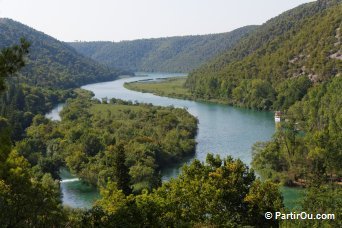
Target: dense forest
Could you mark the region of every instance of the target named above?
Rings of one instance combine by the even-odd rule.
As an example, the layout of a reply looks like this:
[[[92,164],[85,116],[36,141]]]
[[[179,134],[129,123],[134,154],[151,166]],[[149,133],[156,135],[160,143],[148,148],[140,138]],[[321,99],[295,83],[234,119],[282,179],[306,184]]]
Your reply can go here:
[[[195,98],[214,99],[219,99],[235,105],[264,110],[287,110],[294,102],[303,98],[310,87],[325,81],[329,81],[334,77],[340,75],[342,71],[341,46],[341,34],[342,6],[340,1],[334,0],[319,1],[302,5],[268,21],[242,40],[229,51],[219,56],[210,62],[190,73],[186,85]]]
[[[11,77],[7,78],[5,83],[3,75],[0,79],[0,89],[6,89],[0,95],[0,115],[6,118],[13,129],[11,132],[11,140],[17,140],[22,139],[25,135],[25,129],[32,123],[34,115],[43,114],[52,109],[53,106],[65,100],[76,96],[71,89],[89,83],[112,80],[123,74],[132,74],[132,73],[112,68],[110,69],[92,60],[81,55],[68,45],[11,19],[0,18],[0,49],[3,49],[1,57],[5,67],[1,71],[2,74],[7,70]],[[15,57],[26,54],[24,58],[13,63],[8,62],[16,59],[9,57],[10,55]],[[20,72],[15,72],[16,67],[23,67]],[[14,45],[11,49],[7,47]]]
[[[69,99],[63,112],[61,122],[54,122],[39,114],[35,115],[22,140],[12,140],[10,132],[14,129],[4,117],[0,118],[0,137],[1,141],[0,154],[0,219],[2,227],[97,227],[170,226],[217,225],[234,226],[239,224],[252,225],[264,224],[277,225],[278,221],[266,220],[263,215],[264,209],[273,212],[283,208],[281,195],[276,185],[269,182],[261,182],[256,179],[254,172],[240,161],[229,157],[222,159],[209,154],[205,164],[196,160],[184,167],[182,175],[162,185],[157,167],[179,160],[184,154],[193,153],[195,144],[194,139],[197,120],[184,110],[171,107],[164,108],[112,99],[108,103],[107,99],[91,101],[92,93],[82,90],[74,90],[75,98]],[[61,166],[68,166],[71,171],[80,175],[84,180],[99,185],[102,197],[91,210],[79,210],[62,207],[58,181],[58,171]],[[28,47],[26,43],[2,50],[0,57],[1,75],[5,79],[23,66],[23,59]],[[201,206],[204,200],[208,203],[208,207]]]
[[[342,174],[341,170],[342,156],[341,152],[342,144],[342,107],[341,100],[342,84],[341,77],[342,69],[341,44],[342,6],[341,1],[318,1],[297,7],[269,21],[241,40],[230,50],[190,73],[184,88],[169,81],[155,85],[147,83],[126,85],[131,88],[177,97],[183,96],[192,99],[227,103],[239,106],[263,110],[282,110],[282,122],[278,124],[276,133],[270,141],[256,143],[253,148],[253,159],[252,166],[263,179],[267,179],[290,186],[299,186],[306,187],[307,197],[302,204],[302,208],[306,208],[317,213],[321,211],[328,211],[341,215],[341,200],[342,190],[340,186]],[[318,224],[314,222],[303,223],[299,222],[295,224],[301,226]]]
[[[57,88],[74,88],[89,83],[113,80],[119,75],[132,73],[107,67],[98,63],[91,59],[83,56],[67,44],[59,41],[41,32],[35,30],[18,22],[4,18],[0,18],[0,48],[4,48],[14,44],[24,37],[30,44],[30,51],[26,58],[26,67],[19,73],[16,76],[20,82],[24,82],[30,85]]]
[[[328,211],[341,215],[341,200],[342,190],[340,186],[341,181],[342,145],[342,124],[341,120],[342,112],[341,96],[342,86],[341,75],[342,71],[341,44],[342,9],[341,1],[328,0],[315,2],[306,4],[284,13],[261,26],[248,36],[240,41],[229,51],[219,56],[200,68],[190,73],[186,85],[194,99],[218,100],[239,106],[263,110],[282,110],[282,122],[278,125],[276,133],[270,141],[256,143],[253,148],[253,159],[252,166],[260,174],[262,178],[292,186],[305,186],[307,190],[307,195],[302,205],[302,209],[307,209],[315,212]],[[312,226],[320,223],[312,222],[296,222],[297,226]]]
[[[125,72],[107,68],[77,53],[74,49],[43,34],[9,19],[0,19],[0,227],[275,227],[341,227],[342,204],[341,171],[342,153],[342,111],[341,44],[342,6],[340,0],[320,0],[290,10],[259,27],[244,28],[235,35],[243,38],[234,45],[228,40],[232,48],[191,73],[186,84],[194,98],[224,100],[232,104],[257,109],[282,110],[282,120],[277,126],[276,133],[270,141],[255,143],[252,166],[258,173],[259,179],[254,171],[240,160],[230,157],[222,158],[208,153],[205,163],[195,160],[183,166],[181,174],[168,182],[161,183],[160,169],[170,164],[181,161],[184,157],[193,154],[196,146],[197,120],[184,109],[169,107],[160,107],[115,99],[94,100],[92,92],[74,88],[82,84],[112,79]],[[63,206],[61,199],[59,170],[64,166],[83,181],[96,186],[100,189],[101,197],[90,209],[74,209]],[[305,197],[300,205],[300,210],[310,213],[333,213],[337,217],[333,220],[287,220],[265,219],[265,212],[289,212],[285,207],[278,187],[282,184],[306,187]],[[67,102],[61,114],[62,121],[52,121],[44,117],[45,113],[62,100]]]
[[[257,144],[254,149],[254,167],[266,176],[289,184],[310,179],[310,175],[322,177],[326,180],[338,180],[341,176],[341,131],[342,127],[340,117],[342,115],[341,104],[338,98],[341,94],[341,75],[342,71],[341,44],[342,8],[341,1],[329,0],[309,3],[298,7],[268,21],[240,42],[230,51],[218,57],[190,74],[186,83],[193,96],[206,99],[220,99],[232,104],[250,108],[282,111],[284,120],[271,142]]]
[[[9,81],[6,86],[7,90],[0,94],[0,115],[8,119],[9,122],[13,128],[11,135],[12,140],[18,140],[23,138],[25,134],[25,129],[32,123],[34,115],[40,114],[42,115],[49,111],[57,104],[64,101],[68,98],[76,97],[76,95],[72,89],[65,90],[59,89],[55,89],[31,86],[24,84],[19,84]]]
[[[247,26],[227,33],[205,35],[189,36],[174,37],[151,39],[144,39],[131,41],[111,42],[74,42],[69,44],[82,54],[108,66],[132,70],[133,71],[158,72],[189,72],[215,56],[231,48],[237,41],[257,28],[257,26]]]
[[[62,121],[58,123],[47,121],[36,121],[42,117],[39,116],[33,120],[33,125],[27,129],[27,137],[17,145],[17,151],[25,156],[32,164],[39,164],[39,154],[44,154],[47,150],[51,161],[55,158],[55,177],[58,173],[58,164],[63,163],[76,175],[91,184],[100,186],[105,184],[108,180],[117,181],[117,178],[124,178],[116,173],[117,163],[116,153],[122,153],[123,164],[129,171],[127,175],[129,188],[134,192],[139,192],[143,189],[151,189],[160,183],[160,167],[179,161],[187,155],[195,153],[195,143],[194,139],[197,129],[197,120],[182,109],[157,107],[146,104],[140,104],[113,99],[101,104],[98,100],[90,101],[91,95],[83,91],[78,91],[79,95],[77,99],[68,100],[67,105],[62,112]],[[34,154],[30,151],[36,147]]]
[[[315,213],[334,213],[338,216],[342,216],[342,190],[341,186],[342,174],[341,168],[342,160],[342,106],[341,102],[342,90],[342,77],[335,77],[331,81],[322,83],[309,89],[307,95],[300,101],[291,106],[283,117],[286,120],[279,124],[277,131],[270,141],[256,143],[253,148],[253,160],[252,165],[264,179],[269,179],[275,182],[281,182],[287,185],[294,186],[302,186],[306,187],[307,195],[301,205],[304,210],[309,210]],[[297,226],[322,226],[327,224],[311,221],[303,222],[297,221]]]
[[[340,182],[342,174],[341,170],[342,156],[341,152],[342,144],[342,107],[340,98],[342,94],[342,77],[335,77],[330,83],[326,82],[311,88],[306,96],[300,101],[291,106],[284,117],[286,121],[282,122],[272,140],[268,142],[258,143],[254,146],[254,151],[253,166],[266,178],[270,178],[276,181],[282,181],[290,185],[296,184],[305,185],[333,182]]]

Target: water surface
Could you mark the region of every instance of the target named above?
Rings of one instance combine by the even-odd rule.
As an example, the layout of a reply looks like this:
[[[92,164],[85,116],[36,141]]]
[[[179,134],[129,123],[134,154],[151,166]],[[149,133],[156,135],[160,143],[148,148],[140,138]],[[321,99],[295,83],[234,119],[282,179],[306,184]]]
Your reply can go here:
[[[59,114],[62,110],[65,104],[63,103],[58,104],[56,107],[55,107],[48,113],[44,116],[47,118],[54,120],[60,121],[61,119],[60,115]]]
[[[275,124],[272,112],[266,112],[244,109],[225,105],[184,100],[157,96],[149,93],[143,93],[129,90],[123,87],[123,83],[141,80],[147,80],[146,76],[142,77],[138,77],[120,79],[115,81],[86,85],[81,88],[92,91],[97,99],[108,98],[116,98],[147,103],[152,103],[153,105],[170,106],[185,108],[199,120],[198,130],[198,134],[196,138],[197,145],[195,158],[204,161],[208,152],[218,154],[222,157],[226,157],[227,155],[231,155],[235,158],[239,158],[248,165],[252,161],[251,148],[254,143],[258,141],[265,141],[270,139],[275,130]],[[163,171],[163,180],[166,180],[177,175],[180,172],[177,166]],[[148,73],[148,78],[155,79],[179,76],[187,76],[183,74],[172,74]]]
[[[63,204],[71,207],[78,208],[90,208],[95,200],[99,198],[100,196],[98,191],[95,187],[83,182],[77,178],[71,175],[67,169],[63,168],[60,171],[60,176],[62,179],[60,183],[60,186],[62,194],[62,198]]]
[[[148,93],[144,93],[128,90],[122,86],[126,82],[150,79],[156,79],[179,76],[186,76],[182,74],[142,73],[144,75],[131,78],[124,78],[117,80],[108,82],[91,84],[83,86],[81,88],[92,91],[97,99],[108,98],[116,98],[147,103],[152,103],[153,105],[170,106],[185,108],[199,120],[198,129],[198,133],[196,139],[197,144],[195,156],[187,159],[183,162],[188,162],[195,158],[204,161],[208,152],[219,154],[222,158],[230,155],[241,160],[249,165],[252,159],[251,150],[252,145],[256,142],[269,140],[275,131],[275,124],[272,112],[266,112],[244,109],[225,105],[176,99],[158,96]],[[91,206],[87,189],[81,181],[62,183],[63,203],[76,207],[83,206],[87,207]],[[163,181],[167,180],[179,174],[182,163],[163,169],[162,176]],[[53,119],[59,120],[58,110],[54,110],[48,115]],[[93,189],[95,198],[98,196],[97,191]],[[85,202],[77,202],[83,198]],[[58,106],[59,110],[62,106]],[[69,179],[76,177],[68,177]]]

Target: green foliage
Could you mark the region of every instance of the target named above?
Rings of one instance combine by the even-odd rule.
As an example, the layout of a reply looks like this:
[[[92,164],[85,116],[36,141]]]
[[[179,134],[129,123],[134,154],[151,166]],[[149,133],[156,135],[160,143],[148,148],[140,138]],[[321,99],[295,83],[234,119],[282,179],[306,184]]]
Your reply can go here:
[[[48,89],[40,87],[36,87],[23,84],[18,85],[15,81],[9,81],[7,84],[7,88],[5,92],[0,93],[0,115],[8,119],[10,125],[12,126],[11,139],[16,141],[22,139],[25,135],[25,130],[32,122],[34,116],[38,114],[43,114],[47,112],[52,109],[54,105],[61,102],[66,100],[68,98],[75,97],[76,95],[72,90],[68,90]]]
[[[140,212],[138,208],[135,203],[135,196],[131,195],[126,196],[122,191],[118,189],[115,182],[108,182],[106,188],[101,189],[101,195],[102,197],[85,217],[83,223],[91,225],[106,227],[136,227],[142,225],[138,223],[143,219],[139,216]]]
[[[125,154],[124,145],[120,144],[115,147],[111,146],[107,149],[109,149],[106,162],[108,162],[107,165],[108,166],[113,168],[113,179],[116,183],[118,187],[118,189],[122,190],[125,195],[129,195],[131,193],[130,182],[129,170],[125,163],[126,163],[126,158]]]
[[[91,94],[81,90],[74,92],[48,89],[47,87],[68,88],[95,81],[111,80],[119,74],[78,55],[72,48],[32,29],[7,19],[0,19],[0,47],[13,45],[12,41],[24,35],[32,44],[32,52],[28,59],[28,67],[16,79],[11,78],[24,64],[23,56],[27,53],[28,45],[24,40],[18,45],[3,50],[0,55],[0,91],[4,89],[4,77],[8,80],[7,91],[1,94],[0,105],[0,118],[0,214],[1,227],[54,227],[58,226],[87,227],[130,227],[135,226],[158,227],[193,226],[278,226],[278,220],[265,220],[264,213],[283,210],[282,198],[276,185],[268,181],[264,182],[255,179],[254,172],[239,160],[208,155],[206,164],[195,160],[189,165],[185,165],[179,177],[161,185],[159,170],[166,165],[179,160],[195,151],[196,119],[181,109],[156,107],[113,99],[108,102],[91,100]],[[228,34],[134,41],[116,44],[98,43],[90,44],[103,47],[98,58],[110,64],[122,64],[122,58],[135,69],[187,71],[224,49],[230,48],[229,52],[220,55],[217,59],[192,73],[186,83],[194,98],[225,100],[230,103],[251,108],[285,110],[284,119],[271,141],[256,144],[253,149],[253,165],[263,177],[292,184],[303,184],[310,187],[302,206],[303,210],[314,213],[333,213],[341,217],[341,188],[333,183],[341,178],[342,121],[341,104],[342,88],[340,51],[341,5],[339,0],[327,0],[307,4],[287,12],[268,22],[243,39],[232,49],[234,43],[255,27],[248,27]],[[67,165],[69,169],[83,179],[100,187],[102,198],[90,211],[62,210],[58,183],[58,170],[63,165]],[[42,115],[56,103],[77,95],[77,99],[68,101],[60,123],[47,120]],[[340,220],[328,221],[304,221],[285,222],[281,225],[312,227],[328,226],[341,227]],[[95,55],[88,43],[78,43],[73,45],[83,45],[86,52]],[[24,138],[12,148],[12,142]],[[118,58],[112,58],[113,53],[118,54]],[[125,51],[119,49],[127,44]],[[17,82],[27,82],[19,86]]]
[[[327,185],[317,186],[312,186],[306,191],[306,195],[302,203],[302,207],[301,211],[304,211],[311,214],[315,216],[318,214],[333,214],[335,218],[327,219],[317,219],[295,220],[290,220],[282,222],[282,227],[341,227],[342,225],[341,219],[342,213],[342,197],[341,199],[342,192],[342,187],[334,184],[329,184]]]
[[[44,174],[41,176],[36,176],[25,158],[12,149],[12,143],[10,139],[10,133],[11,127],[8,121],[0,116],[0,215],[1,227],[48,227],[57,226],[63,223],[65,217],[61,206],[59,188],[58,183],[53,180],[49,174]],[[22,47],[17,46],[5,49],[1,53],[0,59],[1,78],[14,73],[24,65],[23,56],[27,51],[27,44],[22,40]],[[18,106],[23,103],[17,102]]]
[[[122,191],[118,189],[115,183],[108,183],[106,187],[101,190],[102,199],[97,202],[97,207],[92,210],[86,217],[85,221],[93,225],[104,226],[128,226],[168,227],[213,226],[223,226],[227,227],[242,226],[278,226],[277,220],[266,220],[263,214],[267,211],[273,212],[283,209],[282,198],[278,190],[277,186],[269,182],[263,183],[255,179],[254,173],[245,165],[239,160],[235,160],[230,157],[222,160],[218,157],[214,158],[212,155],[208,155],[208,164],[201,163],[197,160],[193,161],[190,165],[185,165],[181,174],[176,178],[166,183],[151,193],[144,192],[140,195],[134,196],[133,195],[125,196]]]
[[[295,182],[302,180],[318,182],[325,182],[338,179],[341,175],[341,168],[342,156],[341,152],[342,144],[342,134],[341,136],[342,123],[341,119],[342,113],[341,105],[342,87],[341,89],[342,81],[341,77],[336,77],[332,81],[318,85],[308,90],[307,95],[300,101],[291,106],[284,118],[288,120],[282,123],[278,129],[272,140],[266,143],[258,144],[254,147],[253,158],[253,165],[264,177],[287,181],[288,183]]]
[[[1,144],[0,149],[0,166],[4,165],[1,163],[4,162],[6,159],[11,148],[10,131],[10,125],[9,125],[7,120],[1,117],[0,118],[0,140]]]
[[[64,219],[64,215],[62,209],[60,200],[59,185],[47,174],[40,179],[34,177],[27,161],[23,157],[18,155],[14,150],[8,156],[4,164],[0,168],[0,216],[1,226],[8,227],[26,227],[49,226],[54,226],[61,223]]]
[[[277,98],[274,104],[274,108],[278,110],[282,110],[280,109],[286,110],[297,101],[299,101],[306,95],[307,91],[311,86],[312,84],[310,80],[306,77],[303,76],[289,80],[286,80],[280,83],[279,84],[276,88],[277,92]]]
[[[183,109],[156,107],[146,104],[136,104],[115,99],[111,99],[109,103],[102,104],[96,100],[90,101],[91,94],[79,92],[78,99],[68,100],[67,105],[62,112],[62,121],[58,123],[35,117],[31,126],[26,130],[27,138],[16,145],[20,154],[24,155],[39,170],[49,172],[54,176],[56,170],[64,161],[72,172],[84,180],[95,185],[106,185],[108,179],[117,182],[118,188],[123,190],[125,194],[129,194],[132,190],[137,193],[144,189],[151,189],[160,185],[160,168],[168,164],[179,161],[187,155],[192,154],[195,150],[195,143],[194,139],[197,129],[197,120]]]
[[[275,92],[272,86],[269,82],[259,79],[255,79],[251,80],[242,80],[237,87],[232,90],[232,96],[234,103],[238,105],[243,106],[250,108],[256,108],[260,110],[267,110],[271,108],[275,96]]]
[[[327,1],[318,1],[300,6],[282,14],[259,27],[245,38],[241,39],[233,48],[189,74],[186,85],[195,98],[204,99],[217,99],[232,104],[250,108],[263,109],[272,109],[285,110],[297,101],[303,98],[307,91],[313,84],[331,80],[335,76],[342,73],[340,54],[341,24],[342,6],[338,0],[329,0]]]
[[[342,193],[342,189],[340,186],[332,185],[324,185],[317,187],[311,187],[307,192],[307,194],[304,199],[303,206],[303,210],[312,212],[313,213],[330,213],[335,215],[335,219],[328,221],[320,220],[322,221],[311,221],[313,220],[303,221],[306,226],[317,227],[323,226],[328,224],[332,227],[340,227],[342,224],[340,219],[339,219],[342,215],[342,199],[341,197]]]
[[[68,43],[82,54],[109,66],[125,69],[129,69],[133,71],[158,72],[187,72],[194,69],[203,63],[226,50],[230,49],[236,42],[247,34],[254,30],[258,26],[247,26],[227,33],[204,35],[175,37],[152,39],[144,39],[132,41],[110,42],[80,42]]]
[[[117,69],[110,69],[94,61],[79,54],[72,48],[70,46],[20,23],[14,21],[10,19],[2,18],[0,21],[0,27],[1,31],[0,36],[0,49],[15,44],[14,42],[24,36],[30,43],[30,54],[26,60],[27,63],[25,68],[17,75],[21,81],[35,86],[58,88],[74,88],[89,83],[113,80],[120,74],[129,74],[129,72],[125,72]],[[22,47],[22,49],[18,48],[17,51],[23,50],[23,52],[27,51],[27,45]]]
[[[83,147],[84,148],[82,148],[86,155],[91,157],[94,156],[104,149],[103,145],[100,140],[100,138],[96,135],[92,133],[86,133],[84,134],[83,134],[80,140]]]
[[[248,204],[248,208],[247,217],[250,223],[264,226],[266,225],[275,226],[279,223],[275,221],[265,221],[265,212],[271,212],[273,213],[277,211],[282,211],[283,205],[283,199],[281,193],[280,193],[277,185],[269,181],[261,182],[260,180],[256,180],[250,187],[249,192],[245,198],[245,200]]]
[[[184,85],[186,80],[186,77],[173,77],[175,78],[170,78],[160,81],[154,82],[134,82],[126,83],[125,82],[124,87],[128,89],[143,92],[147,92],[155,94],[161,96],[173,97],[181,99],[193,99],[192,95]]]
[[[20,45],[15,45],[11,47],[4,48],[1,50],[0,57],[0,93],[5,87],[4,82],[4,78],[8,77],[8,76],[12,75],[25,65],[24,56],[28,53],[28,49],[30,45],[24,38],[20,39]]]

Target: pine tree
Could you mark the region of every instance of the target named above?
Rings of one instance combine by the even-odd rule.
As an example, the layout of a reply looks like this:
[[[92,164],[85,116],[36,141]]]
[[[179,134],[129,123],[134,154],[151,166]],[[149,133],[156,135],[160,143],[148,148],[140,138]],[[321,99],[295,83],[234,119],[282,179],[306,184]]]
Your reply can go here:
[[[124,145],[122,144],[118,144],[114,149],[113,159],[114,165],[114,174],[118,189],[122,190],[125,195],[129,195],[131,193],[129,169],[125,164],[126,159]]]

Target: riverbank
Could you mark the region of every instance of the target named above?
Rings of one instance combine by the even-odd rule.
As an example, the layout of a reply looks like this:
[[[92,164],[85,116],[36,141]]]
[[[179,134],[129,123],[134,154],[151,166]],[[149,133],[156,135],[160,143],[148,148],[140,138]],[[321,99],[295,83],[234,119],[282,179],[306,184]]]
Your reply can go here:
[[[193,100],[191,97],[191,93],[184,86],[187,77],[172,77],[174,78],[169,78],[162,80],[142,81],[138,81],[127,83],[124,84],[124,87],[128,89],[145,93],[152,93],[159,96],[171,97],[173,98],[184,99]]]
[[[178,99],[189,100],[199,102],[203,102],[216,104],[231,105],[228,101],[217,99],[203,99],[194,97],[188,89],[184,86],[187,78],[186,76],[182,77],[175,77],[167,78],[164,80],[142,80],[124,83],[124,87],[127,89],[144,93],[151,93],[158,96],[174,98]]]
[[[139,80],[146,80],[146,75],[142,76],[138,75],[135,77],[115,80],[115,81],[91,84],[82,87],[82,88],[93,92],[97,99],[107,98],[109,99],[113,98],[120,99],[127,101],[137,101],[141,103],[148,103],[159,106],[172,106],[182,108],[186,108],[192,115],[197,117],[199,121],[198,129],[198,133],[196,137],[196,154],[183,162],[188,163],[195,159],[204,161],[209,151],[219,155],[223,158],[229,156],[240,159],[246,164],[250,164],[251,160],[251,148],[254,143],[258,141],[266,141],[270,139],[274,132],[275,128],[273,113],[240,108],[230,106],[204,102],[199,102],[158,96],[148,93],[137,92],[124,88],[123,84],[126,82],[131,82]],[[179,176],[181,164],[165,168],[161,173],[163,182]],[[176,74],[167,74],[149,73],[147,77],[157,80],[161,78],[176,77],[183,77],[186,75]],[[82,200],[82,193],[77,191],[77,189],[69,189],[69,191],[75,193],[74,201]]]
[[[123,83],[125,88],[131,90],[146,93],[151,93],[158,96],[174,98],[181,99],[191,100],[199,102],[203,102],[216,104],[231,105],[227,102],[221,100],[213,99],[206,100],[202,99],[196,99],[185,86],[186,81],[188,77],[170,77],[172,78],[167,78],[163,80],[155,80],[151,79],[145,80],[135,81],[127,83]],[[292,181],[292,185],[284,184],[284,188],[290,188],[299,189],[305,187],[305,182],[300,182]]]

